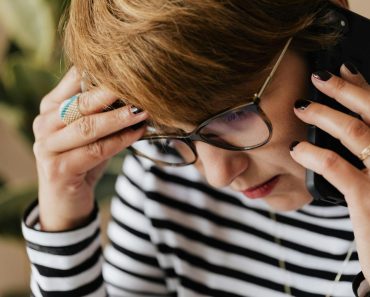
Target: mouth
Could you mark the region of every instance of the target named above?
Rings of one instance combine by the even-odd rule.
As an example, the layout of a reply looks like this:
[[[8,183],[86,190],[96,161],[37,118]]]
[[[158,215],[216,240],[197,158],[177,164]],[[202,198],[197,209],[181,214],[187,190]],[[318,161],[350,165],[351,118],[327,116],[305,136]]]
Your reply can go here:
[[[277,184],[279,180],[279,175],[277,175],[266,181],[261,184],[252,187],[242,191],[243,194],[249,198],[261,198],[265,197],[271,193]]]

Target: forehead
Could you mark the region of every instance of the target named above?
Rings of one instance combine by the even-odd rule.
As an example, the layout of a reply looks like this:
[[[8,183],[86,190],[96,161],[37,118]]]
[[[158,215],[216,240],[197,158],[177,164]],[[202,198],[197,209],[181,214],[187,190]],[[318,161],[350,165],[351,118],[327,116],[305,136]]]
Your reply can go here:
[[[268,67],[256,74],[249,74],[243,75],[246,77],[245,82],[236,86],[232,86],[227,90],[211,98],[205,102],[200,102],[201,105],[205,106],[204,110],[195,105],[194,109],[197,116],[192,117],[191,110],[187,112],[187,116],[185,120],[176,120],[177,118],[175,114],[176,110],[176,106],[175,103],[171,111],[175,115],[164,116],[163,119],[153,119],[154,123],[167,129],[171,129],[182,130],[187,132],[191,131],[200,124],[219,113],[242,104],[250,102],[253,100],[254,94],[258,93],[270,75],[272,70],[276,64],[277,56]],[[288,50],[282,59],[281,64],[277,67],[276,71],[271,78],[269,83],[265,89],[261,99],[263,104],[267,104],[266,99],[265,98],[276,91],[284,89],[287,85],[285,83],[289,81],[287,73],[292,71],[294,72],[297,65],[300,66],[295,61],[297,57],[302,58],[299,54],[293,50]]]
[[[194,118],[190,113],[186,121],[179,121],[170,116],[159,119],[155,119],[151,118],[149,122],[154,127],[156,127],[166,131],[178,131],[189,132],[195,129],[200,124],[214,116],[224,111],[252,101],[254,96],[259,90],[264,83],[272,68],[268,68],[252,81],[249,81],[244,84],[231,88],[218,96],[213,98],[209,101],[207,110],[202,118]],[[274,76],[265,92],[266,94],[271,92],[274,87],[273,86]],[[174,110],[176,110],[176,106],[174,106]],[[278,70],[275,75],[275,77],[278,73]]]
[[[242,104],[247,103],[252,101],[255,93],[257,93],[267,76],[265,73],[257,79],[253,81],[249,81],[244,84],[232,87],[228,90],[208,100],[208,102],[199,102],[199,106],[194,103],[194,115],[189,111],[185,121],[176,120],[176,115],[174,114],[166,116],[162,118],[150,118],[154,125],[169,127],[180,127],[189,129],[197,126],[212,117],[228,109],[230,109]],[[176,105],[174,104],[171,112],[176,113]],[[201,106],[205,106],[204,110]]]

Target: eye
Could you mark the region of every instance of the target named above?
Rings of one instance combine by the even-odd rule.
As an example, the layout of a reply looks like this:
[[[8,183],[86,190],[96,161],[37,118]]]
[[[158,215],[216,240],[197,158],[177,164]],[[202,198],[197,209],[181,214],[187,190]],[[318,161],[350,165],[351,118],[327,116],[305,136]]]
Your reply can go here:
[[[250,113],[250,112],[243,110],[239,110],[241,111],[232,112],[224,116],[223,119],[224,122],[233,122],[237,121],[244,120],[249,117]]]

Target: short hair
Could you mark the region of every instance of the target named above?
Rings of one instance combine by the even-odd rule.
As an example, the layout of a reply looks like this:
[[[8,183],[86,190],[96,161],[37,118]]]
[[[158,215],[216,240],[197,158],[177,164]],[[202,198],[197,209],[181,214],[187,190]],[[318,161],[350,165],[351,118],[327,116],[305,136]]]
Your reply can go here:
[[[328,29],[330,19],[327,14],[328,0],[115,0],[72,0],[64,25],[64,41],[65,51],[70,63],[76,66],[79,71],[85,71],[96,86],[104,86],[129,103],[148,111],[153,120],[166,124],[176,121],[195,124],[223,109],[232,106],[236,100],[251,100],[251,96],[240,86],[246,86],[267,71],[275,57],[281,50],[289,37],[294,36],[292,48],[305,53],[332,45],[339,38],[339,33]]]

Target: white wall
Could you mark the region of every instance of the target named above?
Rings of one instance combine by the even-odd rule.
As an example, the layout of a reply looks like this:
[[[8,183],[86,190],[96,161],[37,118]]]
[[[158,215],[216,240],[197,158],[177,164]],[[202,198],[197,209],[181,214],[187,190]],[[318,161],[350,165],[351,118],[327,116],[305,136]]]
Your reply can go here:
[[[349,0],[350,8],[351,10],[369,18],[370,18],[370,0]]]

